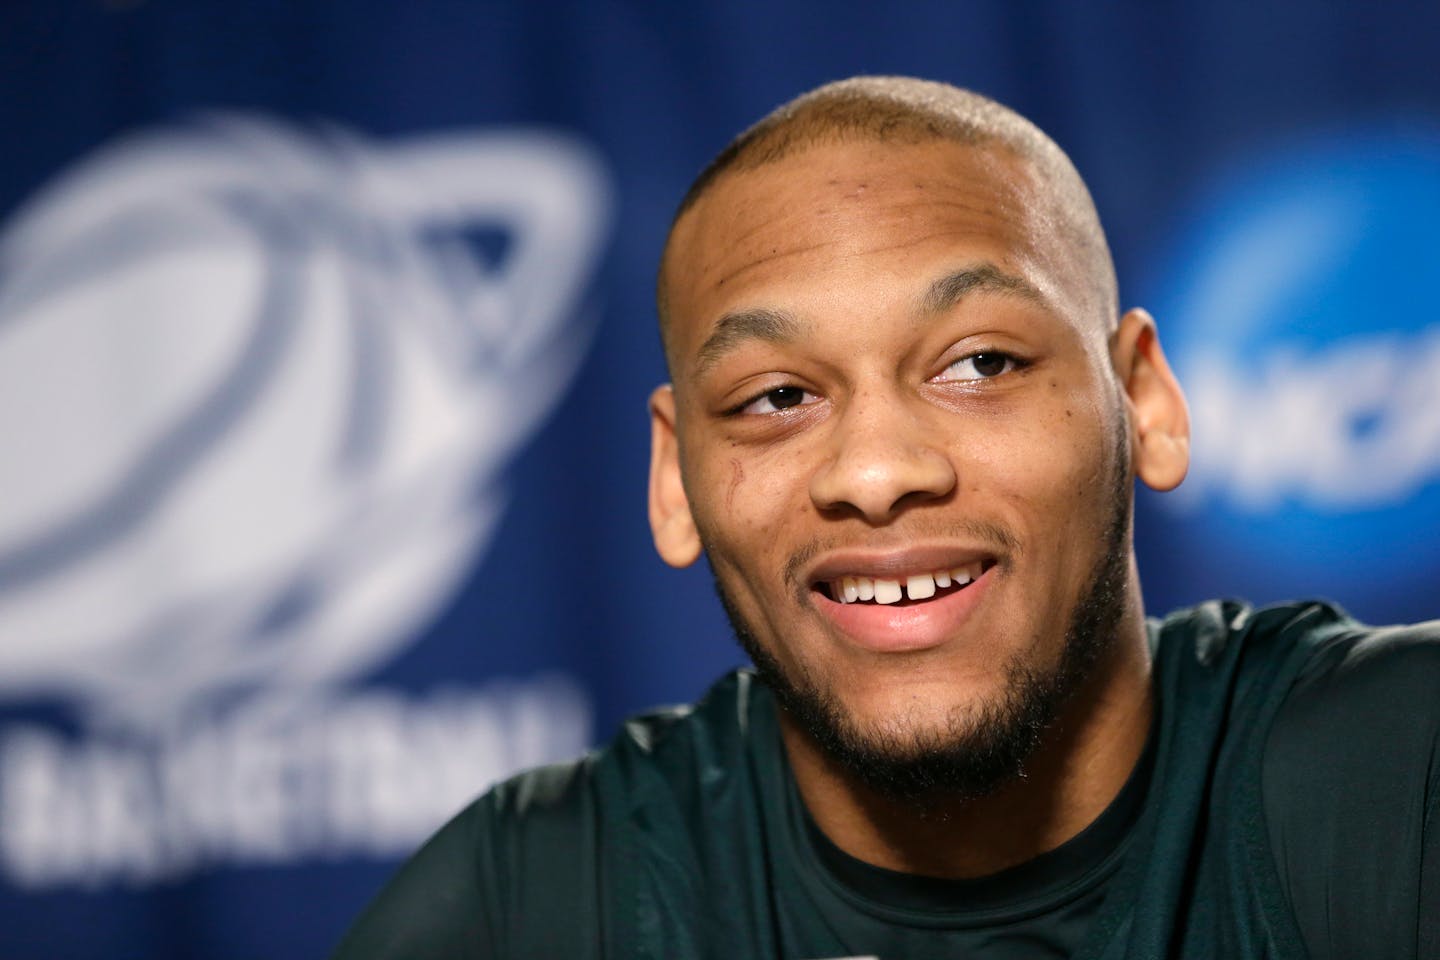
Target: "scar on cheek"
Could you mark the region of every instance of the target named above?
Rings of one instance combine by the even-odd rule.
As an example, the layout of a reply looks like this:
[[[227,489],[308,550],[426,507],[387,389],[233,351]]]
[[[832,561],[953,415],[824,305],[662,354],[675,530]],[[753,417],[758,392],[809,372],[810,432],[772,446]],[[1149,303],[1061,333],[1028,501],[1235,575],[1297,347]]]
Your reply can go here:
[[[726,507],[727,511],[732,509],[734,495],[739,485],[744,479],[744,471],[740,460],[736,458],[732,458],[730,462],[732,470],[732,475],[730,483],[727,490],[726,499]]]

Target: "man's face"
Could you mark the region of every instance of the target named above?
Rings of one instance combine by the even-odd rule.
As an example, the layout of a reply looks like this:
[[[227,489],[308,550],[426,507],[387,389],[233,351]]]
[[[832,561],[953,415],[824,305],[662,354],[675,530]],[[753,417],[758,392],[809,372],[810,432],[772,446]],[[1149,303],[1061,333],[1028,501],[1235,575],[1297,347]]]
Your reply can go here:
[[[1059,671],[1068,636],[1099,572],[1129,565],[1124,529],[1129,476],[1123,402],[1111,372],[1106,321],[1027,164],[1002,150],[935,142],[902,146],[863,143],[814,147],[765,167],[723,176],[676,227],[666,265],[676,453],[673,466],[657,456],[656,473],[679,470],[688,509],[728,606],[774,672],[827,701],[854,734],[875,744],[933,743],[993,717],[1023,679]]]

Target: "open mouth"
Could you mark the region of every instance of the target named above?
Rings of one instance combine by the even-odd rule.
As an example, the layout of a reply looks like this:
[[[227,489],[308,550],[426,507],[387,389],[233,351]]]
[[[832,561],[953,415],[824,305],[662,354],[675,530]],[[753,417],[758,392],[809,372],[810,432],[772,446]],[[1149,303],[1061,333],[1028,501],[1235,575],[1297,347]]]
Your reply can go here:
[[[843,604],[870,604],[891,605],[903,607],[926,603],[963,590],[995,565],[993,560],[979,560],[956,567],[917,573],[894,579],[880,577],[848,576],[817,582],[811,588],[835,602]]]

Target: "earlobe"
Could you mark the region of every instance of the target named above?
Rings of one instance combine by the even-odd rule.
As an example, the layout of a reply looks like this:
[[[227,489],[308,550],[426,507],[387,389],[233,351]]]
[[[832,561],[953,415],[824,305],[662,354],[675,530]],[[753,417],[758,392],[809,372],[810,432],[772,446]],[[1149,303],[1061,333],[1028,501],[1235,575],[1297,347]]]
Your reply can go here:
[[[649,405],[652,427],[652,445],[649,484],[649,517],[656,549],[664,562],[675,567],[686,567],[698,560],[701,550],[701,544],[683,485],[676,429],[676,414],[673,390],[669,385],[662,385],[651,394]]]
[[[1145,310],[1133,309],[1122,317],[1112,345],[1112,363],[1129,402],[1133,445],[1133,462],[1136,475],[1152,489],[1165,491],[1175,488],[1185,477],[1189,463],[1190,426],[1187,405],[1181,388],[1164,355],[1153,318]]]

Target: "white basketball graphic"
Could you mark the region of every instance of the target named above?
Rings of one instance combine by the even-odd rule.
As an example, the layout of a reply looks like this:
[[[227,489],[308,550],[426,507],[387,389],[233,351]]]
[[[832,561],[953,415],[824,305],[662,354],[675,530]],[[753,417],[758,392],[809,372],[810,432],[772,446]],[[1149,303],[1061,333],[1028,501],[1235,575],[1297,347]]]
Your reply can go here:
[[[599,255],[609,209],[608,182],[597,158],[573,139],[533,132],[467,132],[380,144],[334,130],[303,130],[256,118],[221,117],[189,128],[142,134],[103,150],[45,190],[11,219],[0,240],[0,699],[63,695],[108,720],[148,726],[202,697],[309,689],[372,669],[416,637],[470,571],[503,506],[500,473],[562,395],[589,342],[581,298]],[[503,256],[491,264],[465,238],[480,229],[505,238]]]

